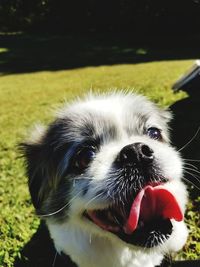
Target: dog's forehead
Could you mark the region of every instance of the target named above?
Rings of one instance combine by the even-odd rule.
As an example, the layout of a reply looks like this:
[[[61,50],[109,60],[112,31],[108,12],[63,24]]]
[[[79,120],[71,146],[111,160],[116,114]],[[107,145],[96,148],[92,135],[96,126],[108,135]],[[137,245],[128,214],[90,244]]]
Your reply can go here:
[[[144,127],[148,127],[152,126],[162,128],[164,128],[165,123],[161,118],[161,111],[152,103],[145,98],[141,96],[135,95],[116,95],[108,97],[102,97],[90,98],[84,101],[80,101],[64,109],[59,113],[59,117],[63,119],[69,119],[70,123],[70,131],[72,135],[72,131],[76,137],[81,136],[85,136],[96,137],[102,136],[110,138],[116,138],[124,134],[140,134],[144,129]]]

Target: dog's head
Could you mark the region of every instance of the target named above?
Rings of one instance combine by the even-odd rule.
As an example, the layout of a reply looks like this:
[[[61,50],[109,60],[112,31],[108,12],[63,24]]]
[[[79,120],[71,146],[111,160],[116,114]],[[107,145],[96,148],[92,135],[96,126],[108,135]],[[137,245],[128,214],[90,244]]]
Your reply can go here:
[[[170,145],[167,124],[171,117],[169,112],[162,110],[140,95],[118,93],[109,95],[97,96],[91,96],[84,100],[76,102],[60,111],[55,121],[46,129],[40,129],[37,135],[23,145],[25,155],[27,159],[27,165],[29,180],[29,186],[32,200],[38,214],[49,222],[57,224],[72,224],[76,227],[100,236],[106,237],[112,240],[126,243],[129,246],[150,248],[159,246],[168,241],[172,235],[176,236],[178,225],[182,223],[187,196],[185,188],[181,181],[182,173],[182,161],[177,151]]]

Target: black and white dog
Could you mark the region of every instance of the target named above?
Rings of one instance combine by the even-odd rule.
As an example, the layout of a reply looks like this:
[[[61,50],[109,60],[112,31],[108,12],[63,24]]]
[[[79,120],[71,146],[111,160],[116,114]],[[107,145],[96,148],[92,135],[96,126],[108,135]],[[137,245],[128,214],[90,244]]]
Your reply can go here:
[[[164,255],[181,249],[187,240],[187,229],[183,220],[183,216],[187,200],[187,192],[185,186],[181,180],[183,164],[179,154],[169,143],[168,129],[167,124],[170,119],[170,113],[159,108],[142,96],[121,92],[95,96],[90,95],[86,99],[77,101],[59,111],[55,120],[47,128],[39,127],[30,139],[23,144],[24,153],[27,160],[27,170],[29,178],[29,186],[32,200],[38,215],[45,220],[57,251],[64,253],[79,267],[152,267],[160,264]]]

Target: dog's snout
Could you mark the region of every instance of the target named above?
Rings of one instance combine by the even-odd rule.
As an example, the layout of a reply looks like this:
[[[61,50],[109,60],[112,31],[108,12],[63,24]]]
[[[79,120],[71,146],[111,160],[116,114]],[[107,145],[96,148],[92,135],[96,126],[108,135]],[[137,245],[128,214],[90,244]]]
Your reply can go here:
[[[123,147],[119,154],[118,160],[119,160],[121,164],[126,165],[133,165],[140,162],[142,163],[146,162],[147,163],[151,163],[153,160],[153,150],[147,145],[143,143],[135,143],[133,144],[128,145],[124,147]]]

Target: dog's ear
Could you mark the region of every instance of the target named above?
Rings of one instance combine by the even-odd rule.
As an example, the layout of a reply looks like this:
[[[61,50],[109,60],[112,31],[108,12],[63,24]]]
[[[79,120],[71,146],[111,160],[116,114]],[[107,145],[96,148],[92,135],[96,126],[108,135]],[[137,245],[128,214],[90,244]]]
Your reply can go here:
[[[61,179],[64,173],[59,170],[63,169],[62,165],[64,156],[70,145],[66,136],[66,134],[68,131],[68,119],[57,119],[49,125],[49,126],[46,130],[44,127],[38,126],[31,132],[31,137],[25,142],[20,144],[20,147],[25,159],[27,167],[28,183],[31,196],[33,204],[38,214],[43,214],[43,207],[48,204],[49,198],[56,190],[57,186]]]
[[[28,181],[29,189],[34,207],[35,207],[36,211],[39,211],[41,207],[47,193],[49,189],[50,178],[50,171],[49,169],[51,165],[49,163],[49,156],[46,144],[46,130],[41,127],[36,127],[31,134],[31,138],[25,142],[20,144],[20,148],[25,158],[27,169]]]

